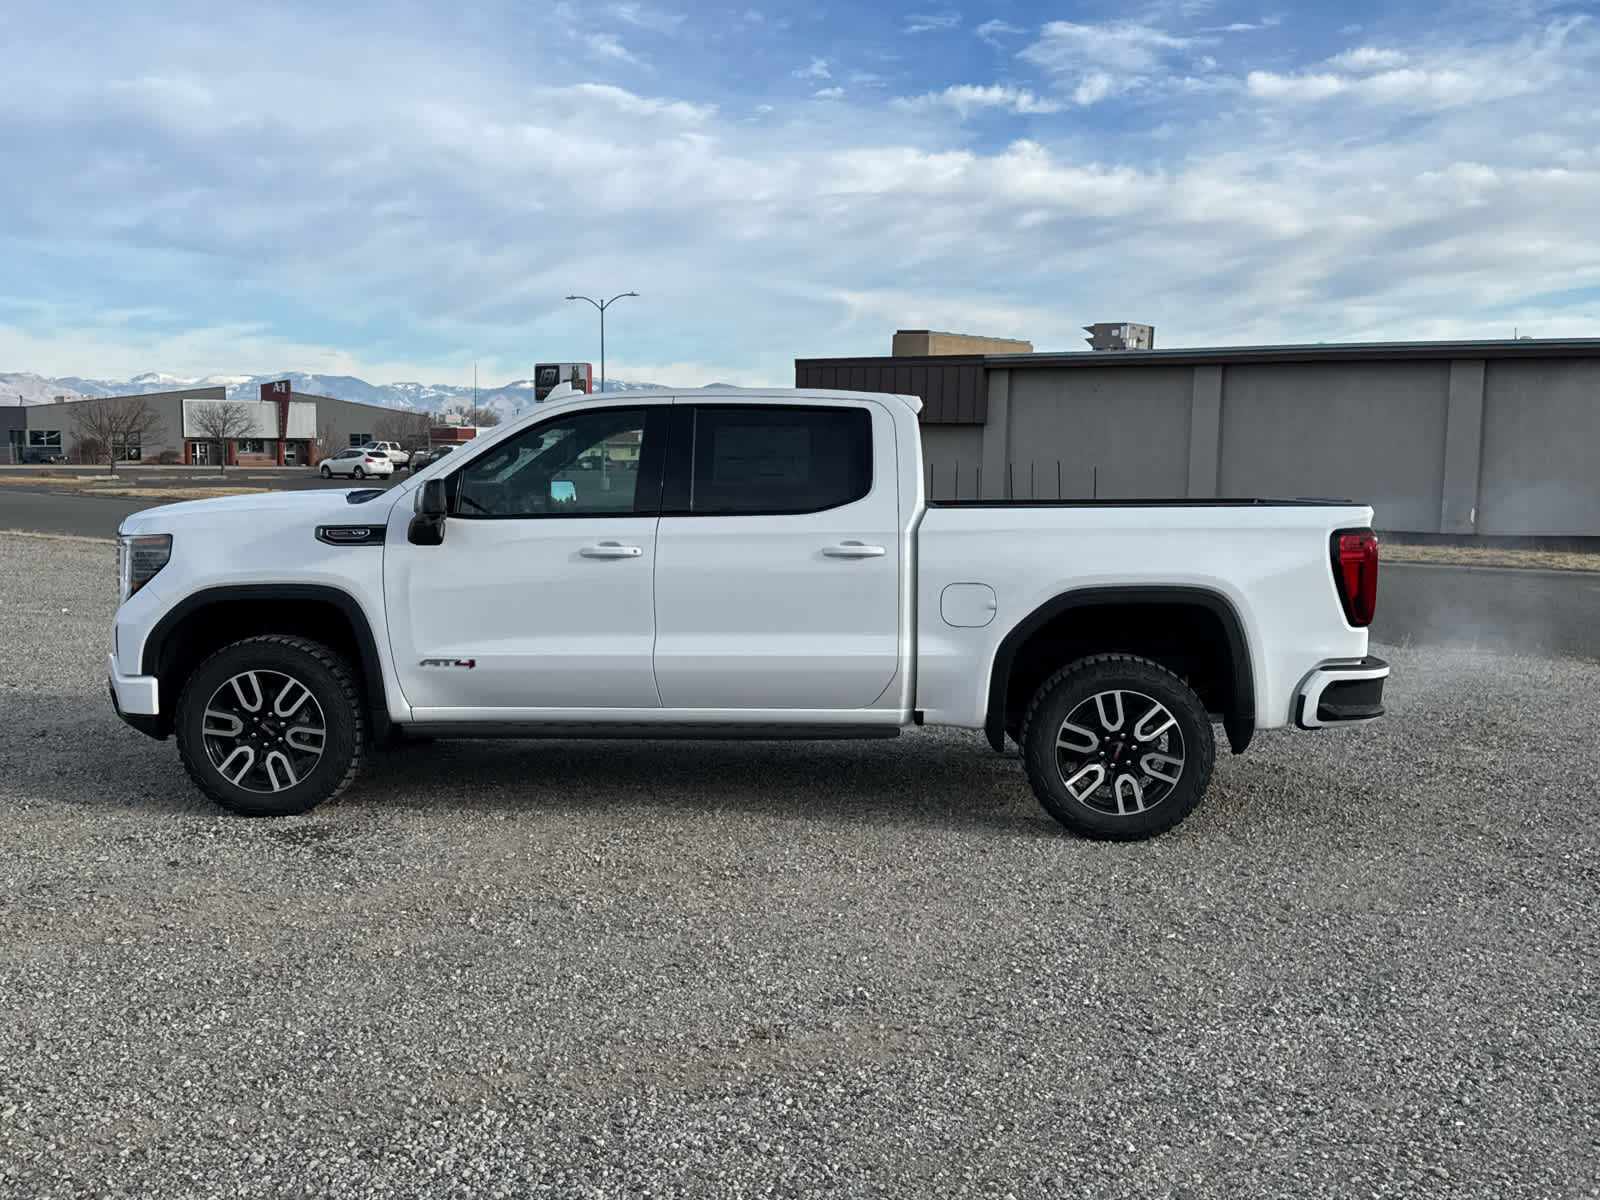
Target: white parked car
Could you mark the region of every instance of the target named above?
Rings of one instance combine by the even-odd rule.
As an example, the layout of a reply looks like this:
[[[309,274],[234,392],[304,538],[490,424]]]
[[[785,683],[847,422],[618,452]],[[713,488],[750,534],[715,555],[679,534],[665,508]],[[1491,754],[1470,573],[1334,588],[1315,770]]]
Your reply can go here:
[[[376,441],[367,443],[360,448],[365,450],[380,451],[386,455],[393,463],[396,468],[404,468],[409,466],[412,456],[409,452],[402,448],[399,443],[391,441]]]
[[[487,433],[389,490],[262,493],[173,504],[133,513],[120,526],[121,603],[115,615],[109,671],[117,713],[151,737],[176,736],[183,764],[199,788],[227,809],[253,817],[303,813],[348,786],[368,753],[394,736],[876,738],[922,723],[982,730],[996,752],[1016,744],[1027,779],[1046,810],[1075,833],[1116,840],[1149,837],[1182,821],[1209,787],[1219,724],[1228,747],[1241,754],[1257,730],[1362,724],[1382,716],[1387,664],[1367,654],[1379,564],[1371,507],[1346,501],[928,502],[916,397],[832,391],[720,390],[564,397]],[[637,470],[583,469],[594,456],[636,455]]]
[[[349,476],[357,480],[369,477],[387,477],[393,475],[395,464],[383,451],[363,448],[351,448],[331,458],[324,459],[319,468],[319,472],[324,479],[339,475]]]

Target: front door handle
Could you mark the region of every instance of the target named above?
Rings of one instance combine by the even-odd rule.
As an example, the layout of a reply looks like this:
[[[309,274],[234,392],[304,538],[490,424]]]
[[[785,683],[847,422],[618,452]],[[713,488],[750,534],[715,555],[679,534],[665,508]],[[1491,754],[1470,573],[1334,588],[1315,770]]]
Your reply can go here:
[[[641,547],[612,542],[605,542],[584,547],[579,551],[582,557],[598,559],[611,559],[634,558],[642,556],[643,551]]]
[[[862,558],[881,557],[886,554],[886,548],[881,545],[869,545],[851,539],[841,543],[824,547],[822,552],[825,556],[839,558]]]

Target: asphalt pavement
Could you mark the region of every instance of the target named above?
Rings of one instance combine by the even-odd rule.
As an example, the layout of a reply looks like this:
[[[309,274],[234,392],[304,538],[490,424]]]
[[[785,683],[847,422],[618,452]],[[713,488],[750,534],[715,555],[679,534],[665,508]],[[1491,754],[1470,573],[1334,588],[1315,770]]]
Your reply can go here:
[[[0,529],[109,538],[115,537],[118,526],[126,516],[146,508],[174,502],[158,493],[163,488],[254,488],[266,491],[388,486],[407,477],[400,471],[387,480],[371,479],[358,482],[345,478],[323,479],[310,472],[260,472],[238,471],[200,476],[173,473],[149,474],[142,472],[120,473],[112,486],[152,491],[148,498],[130,495],[101,496],[81,493],[75,477],[38,477],[24,484],[0,485]]]

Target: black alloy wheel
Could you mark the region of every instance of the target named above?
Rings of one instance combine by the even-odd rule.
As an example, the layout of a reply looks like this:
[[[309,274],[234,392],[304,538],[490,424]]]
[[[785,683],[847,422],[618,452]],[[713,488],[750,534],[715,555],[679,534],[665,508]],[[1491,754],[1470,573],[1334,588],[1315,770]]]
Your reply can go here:
[[[1216,749],[1209,717],[1194,691],[1180,678],[1152,661],[1128,655],[1101,655],[1071,664],[1047,680],[1035,695],[1022,722],[1020,741],[1031,786],[1047,811],[1067,828],[1087,837],[1110,840],[1132,840],[1150,837],[1176,825],[1196,806],[1209,784]]]
[[[347,787],[360,769],[364,746],[364,718],[360,692],[349,666],[327,646],[299,637],[268,635],[237,642],[212,655],[189,678],[180,696],[176,726],[179,749],[186,769],[199,788],[225,808],[247,816],[281,816],[305,812]]]

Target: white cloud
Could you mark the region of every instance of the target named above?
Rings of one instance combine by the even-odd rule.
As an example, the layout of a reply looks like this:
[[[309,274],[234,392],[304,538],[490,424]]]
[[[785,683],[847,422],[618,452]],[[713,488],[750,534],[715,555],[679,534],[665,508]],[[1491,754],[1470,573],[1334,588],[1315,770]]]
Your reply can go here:
[[[1360,105],[1418,111],[1438,111],[1575,86],[1585,60],[1592,69],[1600,58],[1594,22],[1584,18],[1562,19],[1507,43],[1431,48],[1425,52],[1367,46],[1352,48],[1328,59],[1319,69],[1293,74],[1252,70],[1245,79],[1247,93],[1261,100],[1306,103],[1337,97]]]
[[[673,13],[629,0],[609,5],[608,10],[611,15],[629,25],[659,33],[669,33],[677,31],[687,18],[683,13]]]
[[[831,71],[828,61],[823,58],[813,56],[808,65],[802,68],[798,68],[792,72],[794,77],[805,80],[831,78]]]
[[[1081,36],[1051,92],[1009,81],[873,105],[812,103],[841,67],[785,97],[719,90],[711,107],[699,63],[669,86],[663,57],[648,90],[609,83],[620,62],[563,53],[580,45],[555,29],[548,71],[530,72],[523,54],[465,53],[432,37],[374,39],[328,15],[239,9],[260,24],[149,29],[137,14],[106,9],[107,35],[81,45],[35,0],[34,53],[0,76],[0,136],[11,186],[0,188],[6,285],[0,292],[0,368],[114,378],[153,368],[187,376],[292,369],[457,383],[478,357],[486,377],[524,377],[533,358],[598,358],[592,309],[560,301],[569,291],[639,291],[607,321],[608,374],[673,383],[790,383],[794,356],[883,352],[894,327],[913,324],[1030,336],[1042,350],[1080,346],[1078,325],[1110,312],[1152,317],[1166,345],[1354,339],[1408,326],[1460,337],[1531,324],[1537,332],[1594,332],[1600,304],[1561,298],[1600,285],[1600,161],[1591,116],[1600,106],[1600,31],[1591,23],[1390,43],[1404,65],[1321,64],[1321,54],[1246,79],[1182,77],[1204,46],[1128,37],[1111,49]],[[1011,115],[1155,78],[1148,126],[1046,121],[1040,139],[993,147],[918,111]],[[52,68],[73,47],[82,70]]]
[[[708,121],[718,112],[714,105],[699,105],[681,101],[673,101],[641,96],[616,86],[592,83],[580,83],[570,88],[571,92],[589,102],[606,104],[623,113],[640,116],[662,116],[689,123]]]
[[[1303,75],[1291,77],[1264,71],[1251,71],[1246,78],[1246,86],[1252,95],[1273,100],[1316,100],[1337,94],[1346,88],[1348,81],[1342,77],[1330,74]]]
[[[1169,52],[1184,49],[1191,41],[1131,21],[1088,26],[1056,20],[1043,26],[1040,40],[1019,55],[1048,69],[1065,72],[1080,70],[1085,63],[1132,74],[1154,70]]]
[[[1018,115],[1050,114],[1062,111],[1063,104],[1039,96],[1029,90],[1000,85],[979,86],[973,85],[955,85],[941,91],[918,96],[897,98],[891,102],[895,108],[909,112],[923,112],[944,108],[952,109],[964,117],[976,110],[999,109]]]
[[[1364,46],[1345,51],[1328,59],[1327,65],[1335,69],[1359,74],[1368,72],[1401,68],[1408,64],[1409,56],[1402,51]]]
[[[825,88],[819,89],[812,93],[812,99],[818,99],[829,100],[842,98],[845,93],[845,89],[837,85]]]
[[[937,14],[924,14],[916,13],[908,15],[904,29],[905,33],[937,32],[953,28],[961,23],[961,15],[953,11],[945,11]]]
[[[1002,35],[1014,36],[1027,34],[1027,30],[1000,19],[992,19],[977,26],[974,31],[975,35],[993,45],[998,46],[1002,45],[1001,40]]]
[[[606,33],[592,33],[584,39],[590,50],[598,56],[637,65],[642,65],[641,61],[627,49],[615,35]]]
[[[1038,40],[1018,55],[1054,74],[1072,92],[1075,102],[1086,106],[1137,87],[1166,71],[1166,63],[1193,44],[1192,39],[1177,37],[1149,26],[1127,21],[1096,25],[1057,21],[1045,24]]]
[[[1259,71],[1250,72],[1245,81],[1249,93],[1262,99],[1296,102],[1316,101],[1342,95],[1363,104],[1401,106],[1424,109],[1454,107],[1513,94],[1525,89],[1519,80],[1471,74],[1460,70],[1424,70],[1407,68],[1357,76],[1322,73],[1288,76]]]

